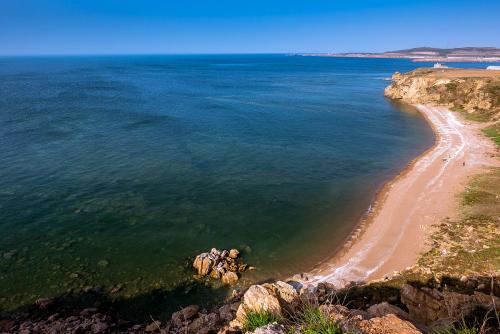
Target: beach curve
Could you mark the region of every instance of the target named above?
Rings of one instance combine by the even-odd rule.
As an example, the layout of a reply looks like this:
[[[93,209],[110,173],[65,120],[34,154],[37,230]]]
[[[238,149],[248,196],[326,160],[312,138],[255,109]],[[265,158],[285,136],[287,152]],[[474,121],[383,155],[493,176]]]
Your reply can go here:
[[[415,264],[419,256],[427,247],[426,241],[432,225],[448,217],[456,217],[458,210],[457,195],[465,189],[467,179],[484,167],[498,165],[498,161],[493,158],[494,144],[479,133],[480,124],[468,122],[459,115],[443,107],[437,107],[419,104],[415,105],[425,118],[433,130],[436,136],[435,144],[411,163],[394,179],[386,184],[375,200],[369,213],[361,225],[362,232],[346,247],[333,257],[321,263],[306,275],[308,284],[326,281],[342,287],[349,282],[364,282],[390,276],[393,272],[402,270]]]

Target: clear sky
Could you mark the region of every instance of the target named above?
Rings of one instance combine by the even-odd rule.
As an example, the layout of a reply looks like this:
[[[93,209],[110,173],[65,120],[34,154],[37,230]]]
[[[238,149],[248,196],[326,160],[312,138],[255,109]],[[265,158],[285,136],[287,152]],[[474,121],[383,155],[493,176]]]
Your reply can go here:
[[[167,0],[0,0],[0,54],[95,54],[142,53],[272,53],[307,52],[385,51],[420,46],[448,47],[471,46],[500,46],[500,0],[481,0],[473,1],[451,0],[406,0],[402,1],[352,0],[181,0],[177,1]]]

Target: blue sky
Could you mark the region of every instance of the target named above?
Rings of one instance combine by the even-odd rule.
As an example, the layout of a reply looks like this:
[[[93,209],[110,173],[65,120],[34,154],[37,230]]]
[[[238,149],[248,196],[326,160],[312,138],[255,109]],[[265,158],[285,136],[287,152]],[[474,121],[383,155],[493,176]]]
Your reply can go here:
[[[133,53],[268,53],[313,52],[384,51],[419,46],[451,47],[466,46],[500,46],[500,0],[473,1],[449,0],[436,1],[420,0],[394,1],[360,0],[310,0],[306,1],[280,0],[202,0],[185,0],[179,1],[157,0],[0,0],[0,54],[110,54]]]

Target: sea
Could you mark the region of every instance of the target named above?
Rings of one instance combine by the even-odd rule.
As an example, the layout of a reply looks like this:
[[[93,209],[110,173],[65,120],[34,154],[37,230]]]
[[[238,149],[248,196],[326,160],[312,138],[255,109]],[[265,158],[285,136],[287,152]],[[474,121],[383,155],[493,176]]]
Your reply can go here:
[[[282,279],[308,270],[337,251],[366,212],[380,187],[434,143],[434,135],[422,116],[411,107],[389,101],[382,95],[392,73],[432,65],[400,59],[331,58],[284,55],[112,55],[108,56],[48,56],[0,57],[0,310],[16,311],[40,298],[99,291],[105,299],[137,314],[151,315],[144,309],[153,303],[160,316],[192,302],[207,305],[233,290],[215,281],[194,279],[191,263],[195,255],[211,249],[239,248],[245,262],[257,268],[254,272],[244,273],[238,287],[271,279]],[[460,64],[483,68],[486,64]]]

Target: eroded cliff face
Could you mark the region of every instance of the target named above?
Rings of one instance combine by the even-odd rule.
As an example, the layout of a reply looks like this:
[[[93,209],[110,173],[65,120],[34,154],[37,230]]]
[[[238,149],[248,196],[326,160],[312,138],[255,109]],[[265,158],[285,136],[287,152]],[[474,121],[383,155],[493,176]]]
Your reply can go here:
[[[400,99],[406,102],[414,104],[421,104],[440,105],[452,108],[459,109],[467,113],[492,120],[496,120],[500,118],[500,71],[474,70],[452,69],[430,69],[422,68],[403,74],[396,72],[392,78],[392,84],[385,89],[385,95],[390,98],[395,99]]]

